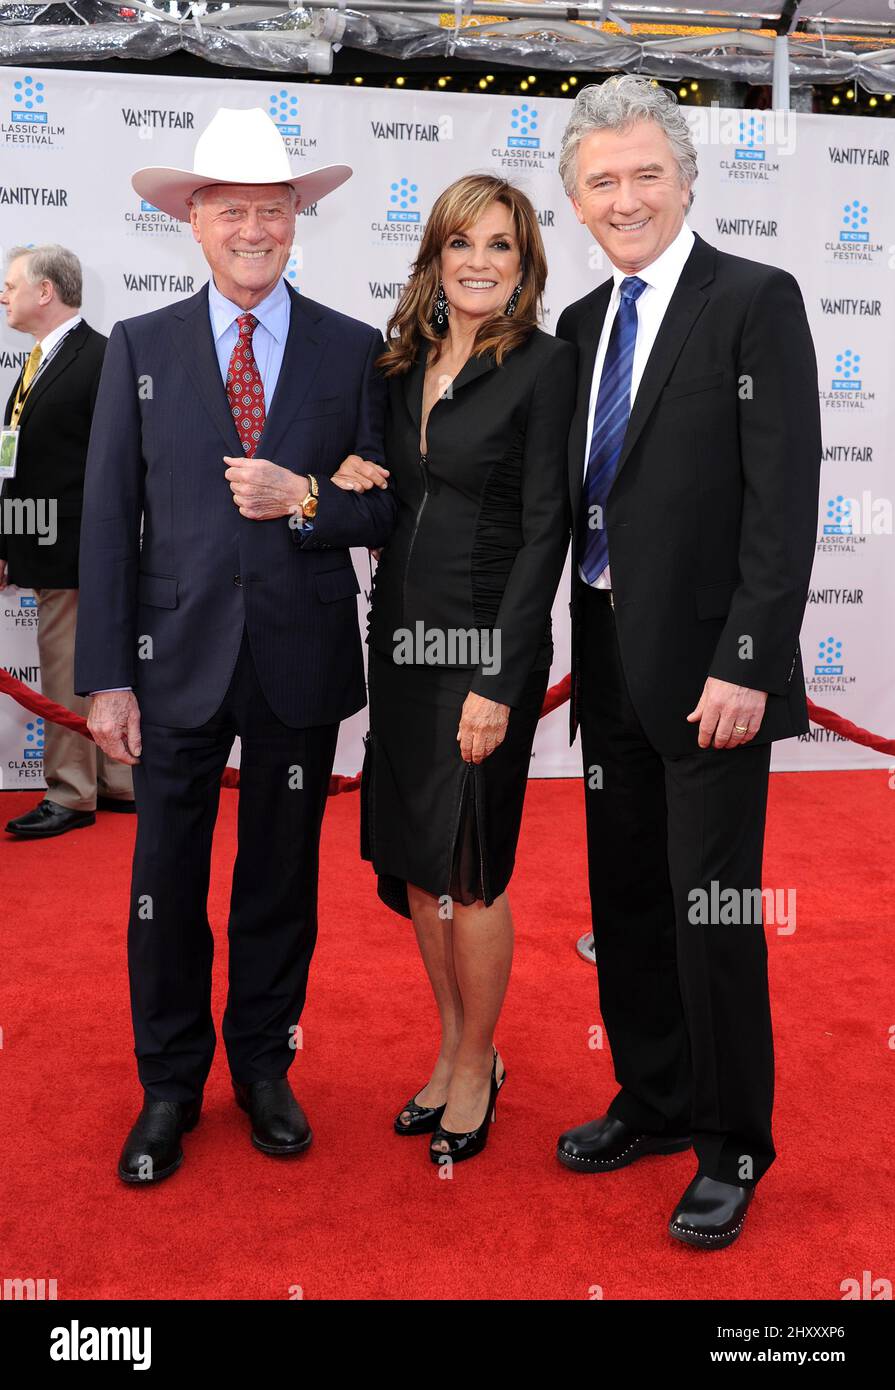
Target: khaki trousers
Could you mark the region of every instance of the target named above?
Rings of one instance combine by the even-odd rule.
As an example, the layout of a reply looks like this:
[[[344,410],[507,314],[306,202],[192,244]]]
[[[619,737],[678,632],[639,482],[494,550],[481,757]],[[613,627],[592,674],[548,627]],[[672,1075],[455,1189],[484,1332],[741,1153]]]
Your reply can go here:
[[[46,720],[44,762],[47,799],[70,810],[95,811],[97,794],[119,800],[133,800],[131,767],[108,758],[89,738]],[[87,718],[90,700],[75,695],[73,687],[75,638],[79,591],[72,589],[35,589],[38,606],[38,644],[42,691],[45,696],[75,713]]]

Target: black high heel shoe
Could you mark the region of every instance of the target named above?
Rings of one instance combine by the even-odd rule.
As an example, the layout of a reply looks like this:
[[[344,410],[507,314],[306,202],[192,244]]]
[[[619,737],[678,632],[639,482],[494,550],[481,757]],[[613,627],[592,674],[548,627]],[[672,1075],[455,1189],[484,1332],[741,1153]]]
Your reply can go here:
[[[435,1131],[429,1150],[431,1162],[437,1164],[446,1158],[455,1163],[474,1156],[483,1150],[487,1142],[490,1126],[496,1119],[496,1104],[497,1096],[506,1079],[505,1068],[499,1082],[497,1078],[498,1053],[495,1047],[491,1077],[489,1099],[484,1119],[476,1129],[470,1132],[458,1133],[446,1130],[439,1125]],[[436,1149],[434,1145],[445,1140],[448,1145],[447,1153]]]
[[[394,1120],[394,1129],[397,1134],[404,1135],[418,1135],[432,1133],[437,1129],[446,1106],[446,1102],[437,1108],[419,1106],[414,1096],[402,1108]],[[401,1116],[406,1113],[410,1113],[411,1118],[408,1123],[402,1123]]]

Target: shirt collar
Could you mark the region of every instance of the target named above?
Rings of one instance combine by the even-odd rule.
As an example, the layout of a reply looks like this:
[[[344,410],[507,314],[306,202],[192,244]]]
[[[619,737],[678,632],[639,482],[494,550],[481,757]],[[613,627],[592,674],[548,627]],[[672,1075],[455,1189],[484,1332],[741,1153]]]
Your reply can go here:
[[[281,277],[269,295],[250,311],[255,317],[271,334],[278,343],[284,342],[288,333],[290,310],[290,301],[285,281]],[[208,285],[209,305],[214,336],[216,342],[245,310],[222,295],[212,278]]]
[[[82,316],[79,312],[60,324],[38,342],[42,352],[42,359],[47,357],[56,345],[81,321]]]
[[[642,280],[649,286],[670,295],[673,291],[692,249],[695,239],[694,234],[685,221],[675,238],[653,262],[636,273],[638,278]],[[620,283],[628,276],[627,272],[613,267],[614,290],[617,296]]]

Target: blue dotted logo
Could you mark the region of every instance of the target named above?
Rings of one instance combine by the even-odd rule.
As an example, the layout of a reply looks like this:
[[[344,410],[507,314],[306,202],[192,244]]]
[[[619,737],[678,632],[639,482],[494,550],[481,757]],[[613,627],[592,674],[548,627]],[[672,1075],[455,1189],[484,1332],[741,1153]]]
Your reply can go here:
[[[387,222],[417,223],[420,221],[419,202],[419,186],[405,176],[389,184],[389,209],[387,215]]]
[[[823,526],[823,534],[828,535],[853,535],[853,513],[852,500],[841,494],[827,500],[826,520]]]
[[[23,760],[28,761],[38,761],[42,759],[45,739],[45,730],[44,721],[40,716],[25,724],[25,747],[23,751]]]
[[[869,241],[868,221],[869,213],[868,205],[857,198],[843,206],[842,226],[839,236],[840,242],[857,243],[865,243]]]
[[[270,93],[268,101],[268,113],[277,126],[282,136],[291,136],[298,137],[301,133],[301,127],[298,121],[299,111],[299,105],[298,96],[290,94],[285,88]]]
[[[507,142],[508,147],[531,149],[540,149],[540,139],[535,133],[538,129],[538,110],[527,103],[522,103],[511,110],[510,132]]]
[[[843,656],[842,650],[843,643],[832,636],[820,639],[818,646],[817,663],[815,667],[815,675],[842,675],[844,671]]]
[[[832,384],[832,391],[860,391],[862,386],[861,377],[861,354],[857,353],[850,349],[846,349],[841,353],[836,354]]]
[[[11,121],[15,124],[47,124],[48,115],[45,109],[45,83],[41,80],[27,75],[13,82],[13,109],[11,113]]]
[[[764,147],[765,139],[765,131],[764,122],[760,115],[744,114],[739,118],[738,127],[738,142],[735,151],[735,160],[743,162],[761,162],[765,160],[766,154]]]
[[[299,264],[297,256],[293,256],[288,260],[285,274],[288,281],[293,289],[298,290],[299,288],[297,281],[297,277]]]

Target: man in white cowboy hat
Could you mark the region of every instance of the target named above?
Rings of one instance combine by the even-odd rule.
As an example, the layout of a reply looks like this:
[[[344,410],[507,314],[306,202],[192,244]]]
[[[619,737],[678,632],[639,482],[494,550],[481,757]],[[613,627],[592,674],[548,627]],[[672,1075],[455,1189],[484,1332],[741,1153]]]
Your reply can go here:
[[[181,1135],[197,1124],[216,1039],[210,1004],[213,940],[207,914],[210,856],[222,774],[235,735],[242,737],[238,835],[229,917],[229,988],[222,1030],[238,1104],[250,1114],[252,1143],[269,1155],[297,1154],[310,1144],[310,1127],[287,1082],[316,934],[318,845],[340,721],[365,705],[365,685],[350,546],[381,547],[394,524],[394,499],[385,489],[353,494],[329,482],[350,453],[381,462],[385,391],[374,364],[383,344],[379,331],[296,294],[282,277],[294,239],[296,211],[338,188],[353,172],[340,164],[293,177],[280,135],[263,110],[220,110],[197,143],[193,170],[149,168],[131,180],[139,195],[191,225],[211,270],[210,283],[188,300],[117,324],[110,335],[86,469],[75,689],[92,697],[89,727],[102,750],[132,766],[138,815],[128,940],[132,1017],[144,1106],[118,1161],[124,1182],[158,1182],[182,1162]]]

